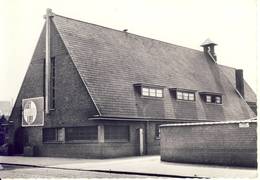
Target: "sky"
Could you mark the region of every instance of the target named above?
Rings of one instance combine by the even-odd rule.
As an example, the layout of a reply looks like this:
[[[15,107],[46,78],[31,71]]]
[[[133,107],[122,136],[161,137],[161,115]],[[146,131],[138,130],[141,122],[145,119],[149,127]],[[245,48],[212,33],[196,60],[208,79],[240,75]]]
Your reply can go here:
[[[35,48],[44,23],[43,15],[45,14],[47,8],[51,8],[54,13],[68,17],[120,30],[127,29],[129,33],[136,34],[151,38],[194,49],[201,50],[200,44],[208,38],[217,43],[216,52],[219,64],[225,65],[244,70],[244,78],[256,93],[256,74],[257,70],[256,61],[257,54],[256,49],[256,8],[257,0],[108,0],[4,0],[0,0],[1,4],[0,9],[0,69],[0,100],[15,100],[17,96]]]

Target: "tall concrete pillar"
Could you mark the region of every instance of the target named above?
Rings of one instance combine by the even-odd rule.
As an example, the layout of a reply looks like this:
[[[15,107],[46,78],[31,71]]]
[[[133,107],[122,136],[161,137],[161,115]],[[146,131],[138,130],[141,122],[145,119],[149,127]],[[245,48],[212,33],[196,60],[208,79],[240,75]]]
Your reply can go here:
[[[104,125],[98,125],[98,142],[100,143],[104,143]]]

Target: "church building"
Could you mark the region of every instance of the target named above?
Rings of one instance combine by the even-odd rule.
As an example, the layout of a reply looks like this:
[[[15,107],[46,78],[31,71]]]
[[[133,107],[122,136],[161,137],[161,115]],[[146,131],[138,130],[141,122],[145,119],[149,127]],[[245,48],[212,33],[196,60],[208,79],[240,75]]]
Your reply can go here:
[[[166,123],[209,122],[233,120],[246,120],[256,117],[256,95],[244,80],[242,70],[229,67],[218,64],[214,48],[217,44],[208,39],[202,45],[201,51],[188,48],[132,34],[126,31],[120,31],[54,14],[49,8],[45,16],[46,20],[10,117],[14,124],[10,130],[9,143],[13,144],[15,154],[39,156],[98,158],[106,158],[152,154],[160,154],[160,135],[159,126]]]

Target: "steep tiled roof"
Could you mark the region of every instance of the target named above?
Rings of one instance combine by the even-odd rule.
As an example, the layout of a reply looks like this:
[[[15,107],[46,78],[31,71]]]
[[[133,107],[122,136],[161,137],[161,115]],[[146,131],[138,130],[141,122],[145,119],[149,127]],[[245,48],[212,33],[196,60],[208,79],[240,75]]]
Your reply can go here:
[[[195,119],[224,120],[247,119],[254,116],[254,114],[244,101],[235,92],[233,86],[223,74],[222,68],[213,62],[205,58],[203,52],[151,39],[121,31],[116,30],[56,15],[53,17],[53,21],[82,79],[100,111],[101,115],[108,116],[149,117],[174,119],[183,118]],[[169,88],[180,88],[196,90],[206,92],[217,92],[223,94],[223,105],[208,105],[201,101],[198,93],[196,102],[190,102],[174,101],[170,93]],[[155,100],[145,99],[141,101],[134,88],[135,83],[153,84],[165,86],[163,100]]]

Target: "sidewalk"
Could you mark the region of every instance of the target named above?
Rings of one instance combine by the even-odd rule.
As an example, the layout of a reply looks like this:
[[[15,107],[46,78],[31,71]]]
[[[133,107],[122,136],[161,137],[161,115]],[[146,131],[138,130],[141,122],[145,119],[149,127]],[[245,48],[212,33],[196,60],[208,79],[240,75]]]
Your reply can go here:
[[[113,172],[134,173],[141,174],[155,174],[167,176],[175,176],[194,177],[217,178],[236,178],[257,178],[257,170],[252,168],[234,167],[227,167],[208,165],[188,164],[176,163],[172,163],[164,162],[160,161],[160,156],[143,156],[122,158],[108,159],[83,159],[61,158],[39,157],[33,157],[11,156],[0,156],[0,163],[5,164],[11,164],[28,165],[42,167],[80,170],[106,171]]]

